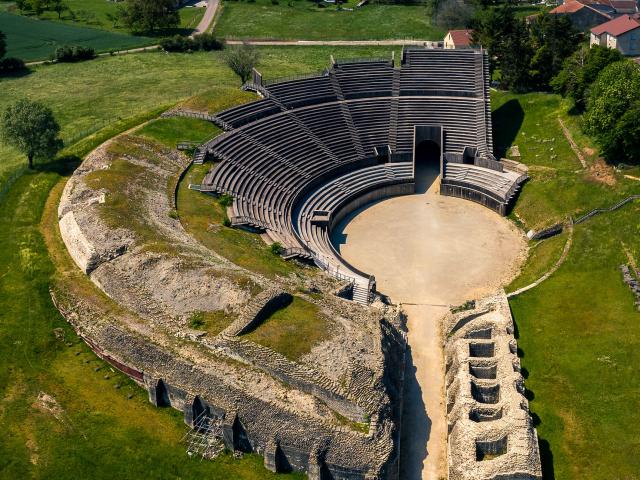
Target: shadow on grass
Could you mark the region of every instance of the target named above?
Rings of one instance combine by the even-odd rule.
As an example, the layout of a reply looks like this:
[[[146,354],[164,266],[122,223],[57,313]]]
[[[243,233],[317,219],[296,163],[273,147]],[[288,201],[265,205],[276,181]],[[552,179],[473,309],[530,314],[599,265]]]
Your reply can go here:
[[[551,446],[547,440],[538,436],[539,451],[540,455],[543,480],[555,480],[555,474]],[[530,410],[529,411],[533,425],[536,428],[542,424],[542,420],[538,414]],[[520,337],[518,324],[511,308],[510,309],[514,326],[514,336],[517,340]],[[525,387],[524,395],[530,403],[535,399],[535,395],[533,391]],[[521,375],[526,379],[530,377],[530,372],[525,368],[521,366]],[[519,347],[517,349],[517,354],[519,358],[524,358],[526,353]]]
[[[25,68],[18,71],[4,72],[0,72],[0,79],[16,79],[25,77],[31,74],[32,70],[30,68],[26,67]]]
[[[72,155],[63,156],[47,162],[35,164],[32,171],[37,172],[41,172],[48,173],[46,172],[56,173],[64,177],[71,175],[80,164],[82,160],[78,156]]]
[[[505,156],[508,150],[515,140],[524,119],[524,111],[520,103],[517,99],[511,99],[492,112],[493,137],[494,141],[494,149],[497,157],[501,158]]]

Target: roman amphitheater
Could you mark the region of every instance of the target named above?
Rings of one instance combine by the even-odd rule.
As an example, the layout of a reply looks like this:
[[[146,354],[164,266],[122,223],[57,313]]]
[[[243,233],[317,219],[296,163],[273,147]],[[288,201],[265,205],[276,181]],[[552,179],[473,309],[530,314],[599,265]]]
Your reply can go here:
[[[119,172],[106,146],[91,153],[66,185],[58,211],[61,235],[76,265],[122,309],[103,315],[85,302],[52,292],[59,310],[94,351],[145,388],[153,405],[179,409],[190,428],[189,452],[212,457],[219,448],[263,455],[265,467],[275,472],[304,471],[310,479],[542,479],[537,436],[528,410],[510,310],[502,286],[515,276],[527,253],[524,236],[505,218],[528,174],[524,165],[493,157],[487,53],[483,51],[405,47],[400,58],[335,60],[319,74],[269,81],[257,71],[243,89],[255,92],[260,98],[209,117],[225,132],[196,148],[192,159],[175,150],[152,151],[140,140],[128,193],[144,208],[144,228],[132,226],[138,216],[109,215],[111,193],[94,181],[104,171]],[[192,162],[213,165],[201,183],[188,186],[204,195],[225,197],[229,226],[256,232],[287,260],[301,266],[300,274],[270,277],[253,272],[206,248],[187,233],[175,214],[175,183]],[[325,335],[295,359],[251,339],[272,317],[298,300],[310,304],[324,323]],[[193,312],[216,312],[229,321],[214,335],[196,328],[188,321]],[[166,115],[186,114],[175,109]]]

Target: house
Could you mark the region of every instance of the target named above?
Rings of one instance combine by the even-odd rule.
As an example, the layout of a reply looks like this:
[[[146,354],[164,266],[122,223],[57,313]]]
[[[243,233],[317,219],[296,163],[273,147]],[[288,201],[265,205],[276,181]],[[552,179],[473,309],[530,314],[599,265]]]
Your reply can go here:
[[[602,24],[611,20],[615,14],[615,9],[609,5],[588,0],[570,0],[551,10],[548,14],[557,15],[565,15],[569,17],[573,26],[579,30],[586,31],[595,26]]]
[[[472,47],[472,36],[473,30],[463,29],[461,30],[450,30],[447,34],[444,39],[444,49],[453,49],[468,48]]]
[[[630,15],[626,14],[618,17],[610,21],[591,29],[590,41],[590,45],[598,45],[616,49],[626,56],[636,56],[640,55],[640,20],[638,14]]]

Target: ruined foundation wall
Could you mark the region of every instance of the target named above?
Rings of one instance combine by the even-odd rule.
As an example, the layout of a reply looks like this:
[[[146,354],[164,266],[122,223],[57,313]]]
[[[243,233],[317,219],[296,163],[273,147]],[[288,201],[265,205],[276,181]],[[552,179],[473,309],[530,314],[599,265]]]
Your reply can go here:
[[[528,408],[514,334],[514,326],[506,296],[503,291],[496,295],[479,300],[474,309],[450,315],[445,318],[443,328],[446,365],[446,395],[447,407],[449,480],[459,480],[542,479],[541,468],[537,435]]]

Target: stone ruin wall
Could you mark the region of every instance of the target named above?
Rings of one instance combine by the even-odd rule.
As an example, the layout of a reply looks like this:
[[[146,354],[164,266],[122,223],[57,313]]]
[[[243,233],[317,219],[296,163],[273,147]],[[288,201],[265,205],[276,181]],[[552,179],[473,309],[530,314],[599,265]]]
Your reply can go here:
[[[274,472],[295,470],[306,472],[310,480],[334,479],[339,480],[398,480],[399,454],[397,450],[399,433],[399,418],[393,419],[394,414],[399,414],[395,401],[400,401],[403,386],[406,336],[393,325],[385,321],[381,322],[380,339],[385,355],[385,374],[381,381],[391,390],[391,398],[372,415],[368,434],[356,432],[346,427],[336,427],[279,408],[215,378],[206,369],[177,357],[172,353],[123,328],[107,322],[87,322],[52,293],[52,298],[58,309],[80,336],[97,355],[127,375],[148,391],[150,402],[158,407],[172,407],[183,412],[185,424],[192,426],[195,419],[203,412],[209,415],[223,420],[223,440],[227,449],[263,454],[265,467]]]
[[[505,479],[534,480],[542,478],[538,439],[528,407],[514,333],[514,325],[506,295],[502,292],[493,296],[479,300],[473,309],[446,316],[443,326],[446,373],[445,379],[447,408],[449,480],[501,480]]]

